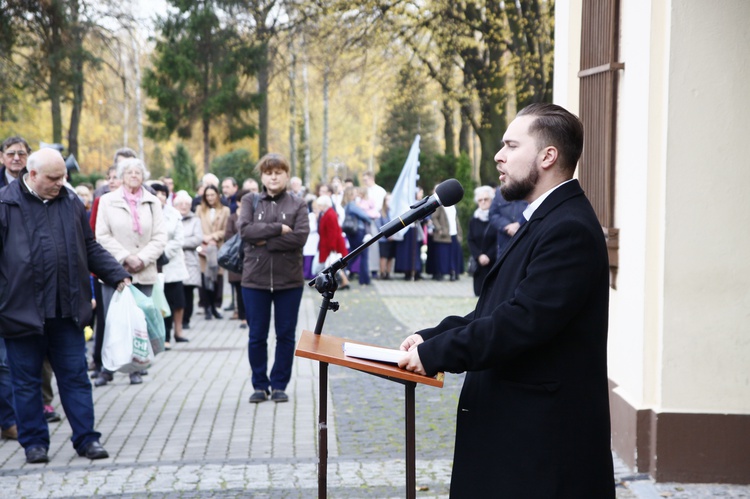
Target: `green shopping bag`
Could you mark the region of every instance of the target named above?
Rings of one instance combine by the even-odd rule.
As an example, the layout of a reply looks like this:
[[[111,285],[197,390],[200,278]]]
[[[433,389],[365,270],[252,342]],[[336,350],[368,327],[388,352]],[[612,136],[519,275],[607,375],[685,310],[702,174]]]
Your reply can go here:
[[[165,349],[165,329],[164,322],[161,310],[155,304],[153,299],[147,296],[133,285],[127,287],[131,290],[137,306],[144,312],[146,320],[148,334],[154,354],[162,353]]]

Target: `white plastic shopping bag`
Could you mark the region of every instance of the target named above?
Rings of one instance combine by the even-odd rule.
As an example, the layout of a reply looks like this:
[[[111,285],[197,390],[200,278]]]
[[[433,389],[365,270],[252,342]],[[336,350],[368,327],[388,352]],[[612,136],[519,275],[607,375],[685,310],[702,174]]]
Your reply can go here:
[[[165,286],[165,279],[163,273],[158,273],[157,278],[157,282],[154,284],[151,296],[156,307],[160,312],[162,317],[166,318],[171,316],[171,310],[167,301],[164,288]]]
[[[133,372],[148,368],[153,360],[154,355],[150,344],[145,316],[143,312],[137,305],[128,285],[122,292],[115,292],[109,305],[105,323],[104,337],[102,347],[102,363],[104,368],[110,371]]]

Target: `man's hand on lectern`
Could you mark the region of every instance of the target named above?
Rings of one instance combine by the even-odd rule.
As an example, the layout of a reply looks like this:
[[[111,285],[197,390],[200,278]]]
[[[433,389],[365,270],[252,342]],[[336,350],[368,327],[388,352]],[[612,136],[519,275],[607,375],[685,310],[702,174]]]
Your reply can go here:
[[[405,339],[400,346],[400,350],[408,352],[398,363],[399,367],[412,372],[423,375],[427,375],[420,359],[417,347],[420,344],[425,340],[418,334],[413,334]]]
[[[410,351],[416,348],[420,344],[424,342],[423,338],[418,334],[412,334],[405,339],[400,346],[399,349],[403,351]]]

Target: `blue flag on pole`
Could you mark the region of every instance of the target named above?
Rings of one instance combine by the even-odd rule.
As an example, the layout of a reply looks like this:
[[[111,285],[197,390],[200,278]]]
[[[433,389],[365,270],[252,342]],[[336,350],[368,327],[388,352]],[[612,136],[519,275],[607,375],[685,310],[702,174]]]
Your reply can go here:
[[[401,173],[391,194],[391,202],[389,208],[389,218],[393,219],[406,212],[416,201],[416,191],[418,176],[420,135],[416,135]],[[392,237],[396,240],[402,240],[406,227]]]

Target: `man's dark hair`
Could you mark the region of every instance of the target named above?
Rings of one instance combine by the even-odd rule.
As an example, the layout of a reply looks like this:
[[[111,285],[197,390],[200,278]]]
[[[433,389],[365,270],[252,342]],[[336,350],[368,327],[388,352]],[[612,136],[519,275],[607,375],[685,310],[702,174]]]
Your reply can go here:
[[[532,116],[536,118],[529,128],[529,133],[535,136],[540,147],[553,146],[558,150],[559,162],[562,169],[572,175],[581,156],[583,145],[584,132],[582,123],[577,117],[562,107],[548,103],[534,103],[522,109],[516,116]]]
[[[232,186],[237,187],[238,185],[237,181],[234,177],[228,176],[229,177],[225,177],[222,182],[223,184],[223,181],[230,180],[232,185]]]
[[[11,136],[5,140],[0,148],[0,151],[4,152],[7,148],[18,143],[22,143],[25,147],[27,153],[31,153],[31,149],[27,141],[23,138],[19,136]]]

